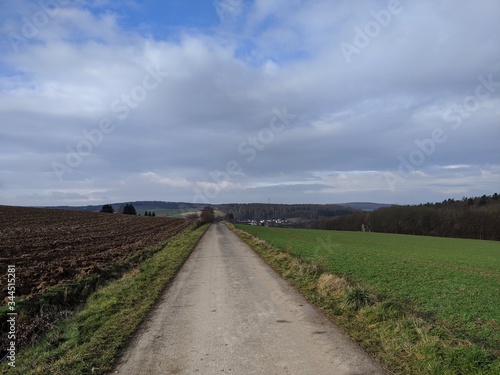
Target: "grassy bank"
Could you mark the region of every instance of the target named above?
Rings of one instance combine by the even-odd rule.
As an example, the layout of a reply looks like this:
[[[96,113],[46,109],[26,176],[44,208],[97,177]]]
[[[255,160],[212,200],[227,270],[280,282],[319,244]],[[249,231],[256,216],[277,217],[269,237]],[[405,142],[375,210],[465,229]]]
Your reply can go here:
[[[500,364],[498,349],[500,307],[498,302],[500,249],[497,242],[476,241],[367,233],[316,231],[240,226],[235,231],[270,264],[301,291],[307,298],[319,306],[367,350],[392,372],[399,374],[500,374]]]
[[[170,240],[167,246],[127,274],[92,294],[83,308],[78,312],[62,320],[51,329],[36,346],[22,350],[16,357],[16,368],[9,368],[4,362],[0,370],[14,374],[104,374],[109,371],[120,349],[124,347],[131,336],[193,249],[208,227],[204,226],[195,230],[188,230]]]

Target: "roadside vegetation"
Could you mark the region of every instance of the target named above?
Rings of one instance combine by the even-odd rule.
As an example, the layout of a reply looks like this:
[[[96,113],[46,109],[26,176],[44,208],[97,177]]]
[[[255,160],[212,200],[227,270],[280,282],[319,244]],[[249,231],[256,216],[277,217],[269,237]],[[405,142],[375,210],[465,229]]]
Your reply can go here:
[[[500,288],[500,246],[498,242],[373,233],[268,228],[226,224],[311,301],[320,307],[390,371],[396,374],[500,374],[500,303],[498,299]]]
[[[0,359],[6,360],[7,348],[11,347],[9,315],[13,307],[18,315],[16,322],[16,350],[36,344],[42,335],[51,329],[53,322],[61,319],[71,313],[76,306],[81,306],[94,291],[128,272],[165,247],[166,242],[176,235],[192,228],[194,223],[188,220],[168,218],[158,218],[152,219],[130,215],[120,215],[37,208],[0,206],[0,258],[6,264],[15,266],[16,272],[15,285],[7,288],[7,277],[0,278],[1,305],[0,310]]]
[[[116,281],[112,282],[92,293],[84,305],[52,325],[50,331],[43,336],[36,345],[23,349],[16,355],[16,368],[9,368],[5,362],[0,366],[0,372],[9,371],[9,374],[107,374],[112,368],[114,361],[144,318],[196,245],[209,226],[205,225],[194,230],[188,230],[170,239],[163,249],[154,253],[151,257]]]

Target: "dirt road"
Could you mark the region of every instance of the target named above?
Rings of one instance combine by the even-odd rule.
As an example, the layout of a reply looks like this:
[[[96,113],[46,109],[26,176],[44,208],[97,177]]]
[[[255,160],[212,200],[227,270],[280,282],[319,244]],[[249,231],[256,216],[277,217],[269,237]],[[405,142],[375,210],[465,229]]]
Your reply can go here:
[[[283,280],[246,245],[222,224],[214,224],[206,233],[167,291],[139,330],[112,373],[132,375],[139,374],[235,374],[239,375],[266,374],[328,375],[385,374],[360,348]]]

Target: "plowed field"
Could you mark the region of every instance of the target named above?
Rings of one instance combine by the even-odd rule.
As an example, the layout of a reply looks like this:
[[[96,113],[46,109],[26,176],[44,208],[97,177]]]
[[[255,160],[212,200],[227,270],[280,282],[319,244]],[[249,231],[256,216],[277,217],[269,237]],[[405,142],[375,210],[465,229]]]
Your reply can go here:
[[[16,268],[16,298],[23,297],[29,299],[44,292],[50,286],[60,285],[80,277],[97,273],[111,264],[124,262],[127,258],[139,254],[144,248],[158,244],[190,227],[192,222],[182,219],[158,217],[150,217],[32,208],[0,206],[0,283],[3,305],[6,297],[7,265],[12,263]]]

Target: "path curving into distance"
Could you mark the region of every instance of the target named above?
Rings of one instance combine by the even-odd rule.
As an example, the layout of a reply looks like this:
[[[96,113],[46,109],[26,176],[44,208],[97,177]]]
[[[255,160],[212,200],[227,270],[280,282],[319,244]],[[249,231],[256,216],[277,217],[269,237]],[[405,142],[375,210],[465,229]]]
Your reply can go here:
[[[233,233],[222,224],[212,224],[176,277],[142,325],[119,360],[112,373],[132,375],[139,374],[198,374],[202,375],[223,374],[249,375],[254,374],[279,375],[284,374],[307,375],[350,375],[387,374],[369,356],[316,308],[311,305]]]

